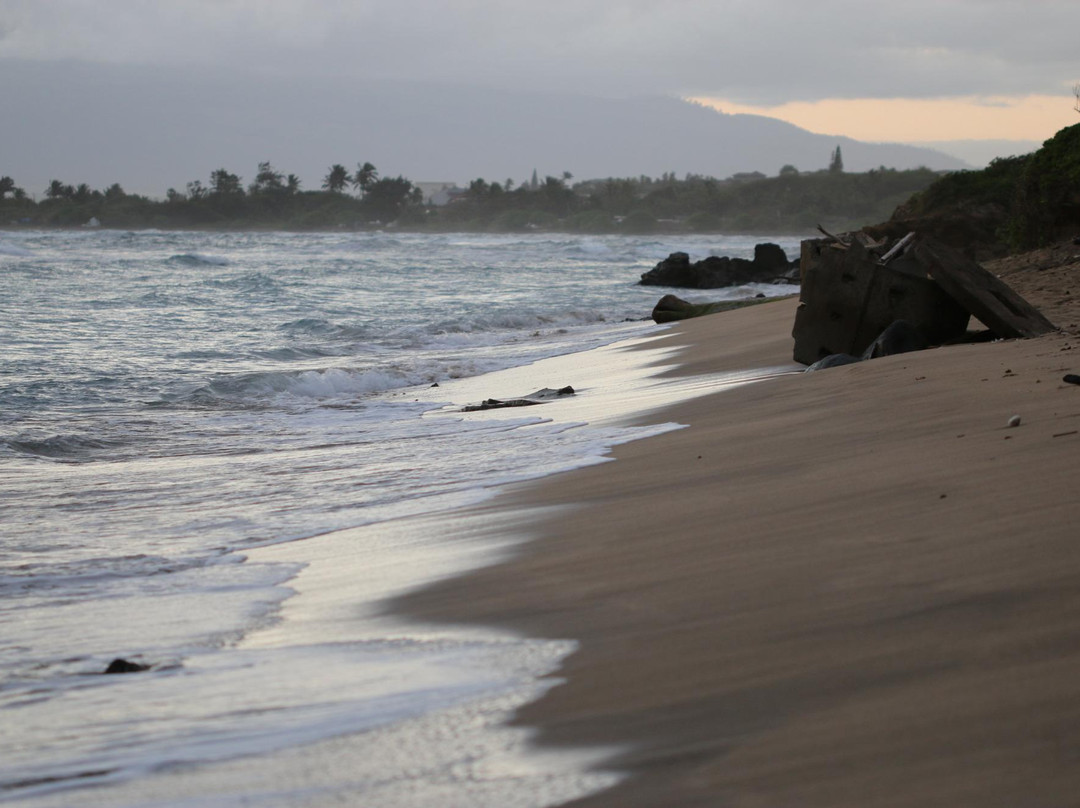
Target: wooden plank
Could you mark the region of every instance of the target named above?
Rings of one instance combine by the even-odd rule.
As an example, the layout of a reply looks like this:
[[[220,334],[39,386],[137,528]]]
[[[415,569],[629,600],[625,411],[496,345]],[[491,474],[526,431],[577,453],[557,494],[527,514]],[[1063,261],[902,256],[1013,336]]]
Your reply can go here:
[[[927,271],[943,290],[998,336],[1004,338],[1022,338],[1035,337],[1057,330],[1038,310],[998,278],[964,255],[940,243],[919,237],[910,253]]]

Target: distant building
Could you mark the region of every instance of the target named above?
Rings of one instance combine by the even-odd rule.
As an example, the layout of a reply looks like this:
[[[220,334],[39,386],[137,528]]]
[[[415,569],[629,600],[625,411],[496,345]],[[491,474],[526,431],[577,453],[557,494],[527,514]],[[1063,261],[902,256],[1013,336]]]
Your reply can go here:
[[[431,206],[444,206],[460,195],[465,193],[465,189],[459,187],[455,182],[417,182],[413,185],[421,190],[425,204]]]

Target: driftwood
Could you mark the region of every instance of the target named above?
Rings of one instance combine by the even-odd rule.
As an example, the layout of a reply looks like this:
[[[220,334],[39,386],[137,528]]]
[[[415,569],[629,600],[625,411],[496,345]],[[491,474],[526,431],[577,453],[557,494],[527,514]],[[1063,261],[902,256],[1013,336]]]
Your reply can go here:
[[[916,236],[915,232],[910,232],[900,240],[880,258],[879,264],[886,265],[894,258],[898,255],[903,253]]]
[[[861,230],[855,234],[855,239],[865,248],[871,251],[877,251],[884,247],[888,242],[887,237],[880,240],[875,239]]]
[[[491,398],[483,401],[477,405],[468,405],[462,408],[460,412],[470,412],[517,407],[531,406],[538,405],[557,398],[572,395],[576,392],[571,385],[558,389],[545,388],[523,397],[503,400]]]
[[[106,674],[117,674],[139,672],[146,671],[150,669],[149,665],[137,663],[121,658],[115,658],[109,665],[104,672]]]
[[[831,241],[830,246],[836,249],[844,250],[848,249],[851,245],[849,241],[846,241],[841,237],[831,233],[818,223],[817,229]]]

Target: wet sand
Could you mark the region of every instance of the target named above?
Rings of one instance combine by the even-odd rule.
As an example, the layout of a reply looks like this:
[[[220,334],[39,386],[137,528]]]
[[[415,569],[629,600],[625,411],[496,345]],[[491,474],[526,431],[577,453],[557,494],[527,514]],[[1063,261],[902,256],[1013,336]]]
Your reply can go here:
[[[558,505],[528,528],[534,538],[508,560],[413,594],[400,603],[414,617],[495,625],[542,637],[577,639],[581,646],[560,671],[566,681],[518,713],[518,723],[539,728],[544,743],[619,746],[611,765],[630,774],[619,786],[579,802],[589,806],[1044,806],[1074,804],[1080,791],[1080,387],[1062,383],[1063,374],[1080,372],[1080,340],[1073,331],[1033,340],[942,348],[808,374],[777,377],[694,400],[648,418],[690,424],[688,428],[618,447],[615,461],[517,488],[487,507],[500,511]],[[671,333],[685,375],[788,364],[795,302],[788,300],[689,321]]]

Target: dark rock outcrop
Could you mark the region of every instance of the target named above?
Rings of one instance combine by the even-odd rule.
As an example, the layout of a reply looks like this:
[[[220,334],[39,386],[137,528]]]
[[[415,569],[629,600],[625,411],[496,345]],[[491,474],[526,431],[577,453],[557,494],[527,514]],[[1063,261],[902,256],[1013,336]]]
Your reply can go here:
[[[785,275],[791,268],[791,263],[782,248],[773,243],[760,243],[755,246],[753,264],[762,271],[775,272],[778,277]]]
[[[782,249],[776,244],[759,244],[755,249],[755,257],[752,261],[740,258],[710,256],[697,262],[691,262],[688,254],[683,252],[672,253],[648,272],[641,276],[640,285],[651,285],[703,289],[720,288],[753,283],[798,282],[798,274]]]

